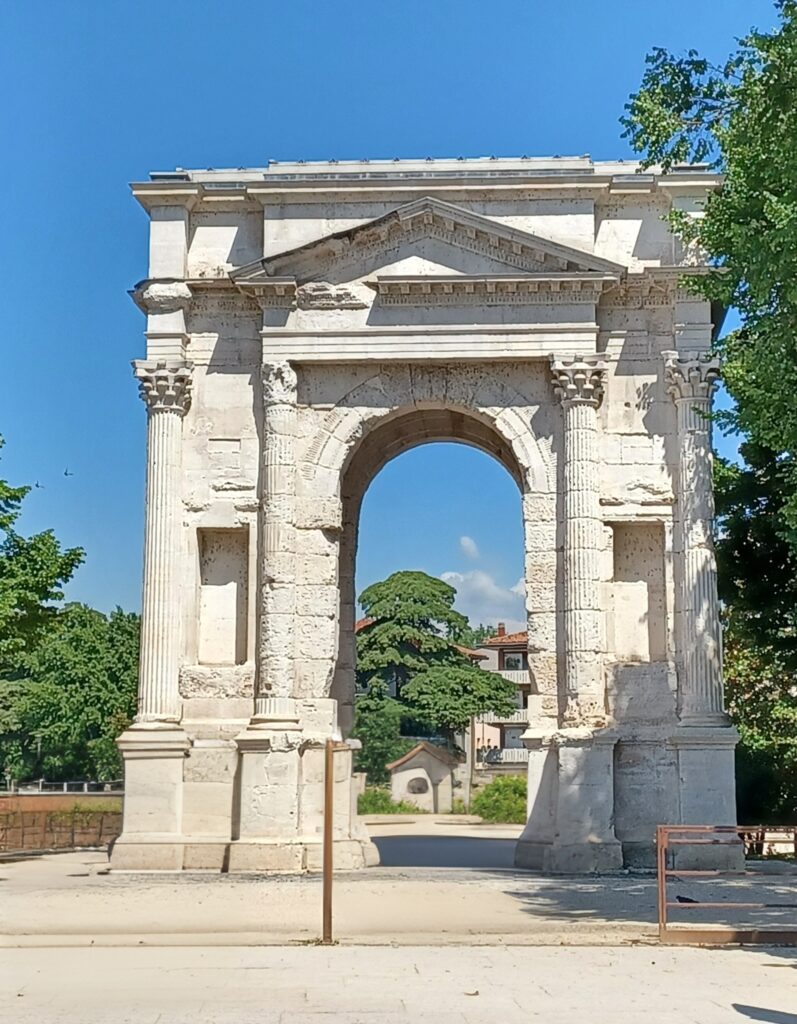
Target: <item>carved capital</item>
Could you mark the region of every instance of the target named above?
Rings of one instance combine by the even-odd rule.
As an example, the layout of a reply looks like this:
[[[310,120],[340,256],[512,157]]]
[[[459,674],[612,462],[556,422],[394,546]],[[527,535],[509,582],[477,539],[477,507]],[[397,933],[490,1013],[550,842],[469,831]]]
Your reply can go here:
[[[192,364],[185,364],[137,360],[133,362],[134,374],[139,383],[140,396],[145,402],[150,413],[166,411],[171,411],[184,415],[190,407],[192,375]]]
[[[271,363],[265,362],[262,366],[262,389],[264,406],[269,406],[281,404],[295,404],[297,399],[297,376],[291,364],[285,361]]]
[[[577,357],[571,361],[559,360],[551,357],[551,372],[555,392],[562,402],[575,402],[591,404],[597,407],[603,398],[606,362],[596,356]]]
[[[663,352],[665,363],[665,379],[667,391],[674,401],[688,400],[693,403],[702,402],[709,403],[720,380],[720,364],[718,358],[708,353],[682,355],[674,351]]]

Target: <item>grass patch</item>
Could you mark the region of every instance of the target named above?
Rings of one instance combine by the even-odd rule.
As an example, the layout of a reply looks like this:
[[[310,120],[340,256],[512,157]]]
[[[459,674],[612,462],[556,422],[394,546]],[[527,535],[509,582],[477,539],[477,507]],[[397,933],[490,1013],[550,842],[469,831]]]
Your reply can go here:
[[[358,813],[362,815],[377,814],[413,814],[426,813],[414,805],[404,801],[394,802],[388,790],[378,787],[366,787],[365,791],[358,796]]]

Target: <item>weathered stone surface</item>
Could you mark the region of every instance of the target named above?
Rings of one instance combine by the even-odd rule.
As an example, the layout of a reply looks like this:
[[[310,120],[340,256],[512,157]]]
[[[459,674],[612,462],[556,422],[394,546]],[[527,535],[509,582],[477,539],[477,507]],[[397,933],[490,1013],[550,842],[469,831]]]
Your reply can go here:
[[[712,330],[710,305],[679,288],[692,265],[668,266],[676,248],[664,222],[677,181],[678,208],[696,210],[719,179],[700,168],[644,177],[645,190],[626,188],[632,164],[533,161],[544,188],[519,175],[529,163],[465,161],[374,165],[299,165],[236,173],[236,204],[224,203],[207,183],[224,184],[225,172],[209,171],[133,186],[151,216],[150,275],[134,294],[147,316],[147,358],[135,366],[149,414],[147,508],[139,716],[120,742],[127,774],[124,832],[114,852],[114,867],[300,871],[318,868],[323,807],[323,742],[351,723],[354,694],[354,564],[361,499],[387,461],[424,441],[455,440],[486,450],[507,468],[521,494],[529,666],[529,818],[517,862],[563,872],[615,869],[622,855],[642,863],[654,820],[715,821],[732,818],[734,734],[724,716],[714,563],[708,409],[718,369],[706,353]],[[335,760],[335,848],[352,868],[374,860],[352,808],[350,751]],[[578,193],[589,174],[590,198]]]

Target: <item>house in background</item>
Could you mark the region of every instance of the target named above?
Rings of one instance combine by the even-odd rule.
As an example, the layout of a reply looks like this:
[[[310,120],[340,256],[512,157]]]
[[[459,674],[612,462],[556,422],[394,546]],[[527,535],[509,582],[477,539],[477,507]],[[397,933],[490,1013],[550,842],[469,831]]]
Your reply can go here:
[[[528,726],[527,699],[532,690],[527,651],[528,637],[526,631],[507,634],[504,623],[498,623],[496,635],[486,640],[478,651],[482,655],[481,668],[497,672],[515,684],[517,709],[507,715],[485,714],[474,719],[473,730],[474,767],[481,770],[526,770],[527,752],[521,741],[521,736]],[[488,761],[480,758],[478,753],[491,746],[498,753],[493,753]]]

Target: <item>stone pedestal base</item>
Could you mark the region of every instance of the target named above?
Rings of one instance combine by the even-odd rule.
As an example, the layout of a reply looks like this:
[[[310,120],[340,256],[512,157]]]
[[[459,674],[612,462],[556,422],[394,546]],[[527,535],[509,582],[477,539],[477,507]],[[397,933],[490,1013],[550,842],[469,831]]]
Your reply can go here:
[[[232,873],[319,873],[322,869],[322,844],[317,841],[298,840],[292,841],[275,839],[270,841],[264,840],[239,840],[231,843],[229,849],[228,870]],[[352,839],[337,839],[333,843],[333,865],[335,871],[349,871],[378,865],[379,861],[378,851],[369,839]]]
[[[111,850],[111,868],[118,871],[193,871],[297,873],[321,871],[324,812],[325,741],[335,731],[336,703],[327,699],[301,703],[286,698],[253,719],[234,739],[192,738],[176,724],[135,725],[117,740],[125,762],[125,798],[123,831]],[[337,749],[334,756],[333,858],[335,870],[353,870],[379,863],[378,853],[357,815],[351,748]]]
[[[325,810],[324,800],[325,752],[326,737],[333,730],[336,714],[335,701],[316,701],[316,728],[329,729],[329,733],[286,728],[284,723],[255,722],[235,739],[240,752],[240,788],[238,821],[229,850],[228,870],[232,872],[259,871],[286,873],[314,872],[322,870],[322,841]],[[357,816],[356,795],[352,772],[352,749],[338,747],[334,753],[333,808],[333,862],[336,870],[352,870],[380,863],[378,853]]]
[[[557,874],[585,874],[610,872],[622,868],[622,850],[613,830],[613,752],[617,736],[606,730],[569,729],[554,733],[544,733],[529,729],[522,739],[529,752],[528,779],[528,822],[516,846],[515,866]]]
[[[739,737],[737,731],[724,717],[709,727],[691,724],[682,726],[671,736],[670,743],[675,752],[678,769],[680,824],[711,825],[736,825],[735,770],[735,747]],[[672,853],[672,865],[683,870],[738,870],[743,867],[744,855],[742,842],[727,834],[711,837],[723,840],[719,845],[678,846]]]
[[[110,861],[113,870],[179,870],[182,866],[182,806],[183,764],[191,744],[186,734],[177,724],[141,723],[134,725],[118,738],[117,744],[124,760],[125,789],[122,833],[113,845]]]
[[[554,842],[545,844],[520,838],[516,846],[514,863],[516,867],[540,871],[549,874],[577,875],[609,873],[619,870],[622,866],[622,851],[618,841],[603,843],[584,842],[566,845]]]

